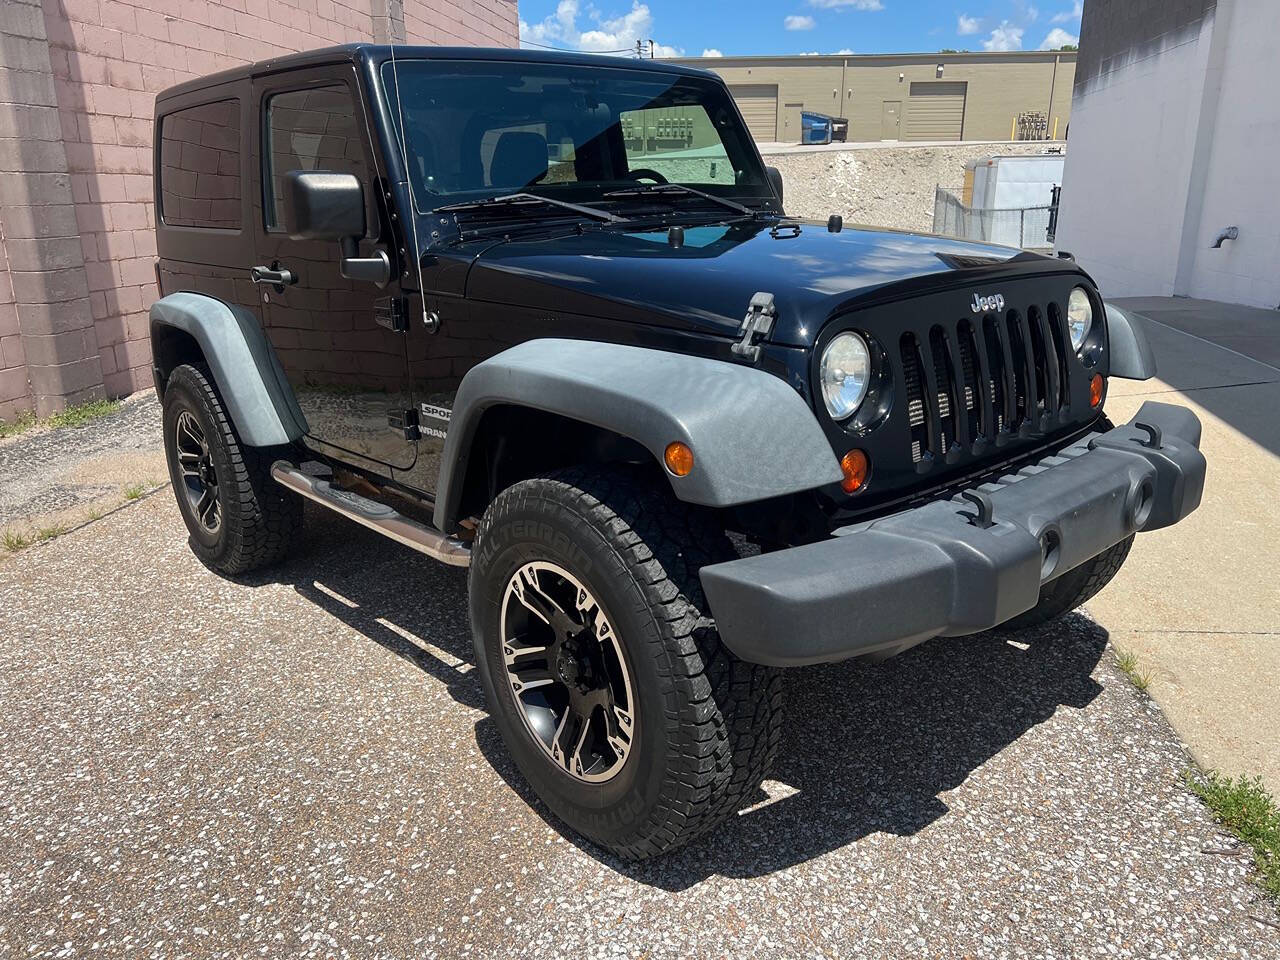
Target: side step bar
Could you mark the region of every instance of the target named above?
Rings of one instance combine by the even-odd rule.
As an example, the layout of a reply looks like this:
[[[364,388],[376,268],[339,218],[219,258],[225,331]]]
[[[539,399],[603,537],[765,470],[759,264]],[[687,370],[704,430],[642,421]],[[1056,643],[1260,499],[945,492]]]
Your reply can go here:
[[[450,565],[466,567],[470,564],[471,554],[470,545],[402,515],[389,506],[335,487],[327,480],[306,474],[285,461],[277,461],[271,468],[272,478],[285,487],[402,544]]]

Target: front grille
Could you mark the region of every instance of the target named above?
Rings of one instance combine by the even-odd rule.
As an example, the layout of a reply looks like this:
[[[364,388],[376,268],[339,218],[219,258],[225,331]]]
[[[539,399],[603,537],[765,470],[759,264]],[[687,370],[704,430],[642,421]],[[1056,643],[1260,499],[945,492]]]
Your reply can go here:
[[[992,443],[998,444],[1013,436],[1031,437],[1045,430],[1065,412],[1070,402],[1070,365],[1063,320],[1055,303],[932,325],[926,335],[904,334],[898,343],[905,384],[911,439],[911,460],[925,470],[936,460],[953,460],[967,452],[974,455]]]

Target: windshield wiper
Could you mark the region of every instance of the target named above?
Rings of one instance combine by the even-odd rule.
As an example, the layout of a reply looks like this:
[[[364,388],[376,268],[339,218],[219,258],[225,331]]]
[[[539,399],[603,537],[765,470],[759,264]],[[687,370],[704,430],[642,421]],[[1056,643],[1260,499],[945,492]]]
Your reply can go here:
[[[756,211],[734,201],[724,198],[678,183],[668,183],[664,184],[644,184],[633,187],[612,191],[604,194],[605,198],[660,196],[664,194],[678,194],[695,196],[747,216],[755,216]]]
[[[538,205],[550,206],[566,210],[585,217],[612,223],[626,222],[624,218],[601,210],[534,194],[521,192],[512,194],[465,202],[439,207],[433,212],[460,212],[477,211],[499,207],[510,208],[522,212]]]

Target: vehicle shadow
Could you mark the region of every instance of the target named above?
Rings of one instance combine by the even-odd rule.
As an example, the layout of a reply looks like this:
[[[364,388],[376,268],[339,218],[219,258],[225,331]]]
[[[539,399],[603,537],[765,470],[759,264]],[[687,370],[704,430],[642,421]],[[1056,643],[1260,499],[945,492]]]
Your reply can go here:
[[[475,731],[481,751],[514,790],[570,842],[633,880],[671,891],[683,890],[713,875],[741,878],[758,877],[802,863],[875,833],[913,835],[949,812],[941,794],[962,784],[974,770],[1063,706],[1083,708],[1102,691],[1091,675],[1107,644],[1107,631],[1081,615],[1073,614],[1046,628],[935,640],[880,664],[853,661],[789,671],[786,683],[784,729],[778,757],[765,790],[732,821],[673,855],[639,863],[626,862],[573,834],[535,797],[510,760],[492,719],[481,720]]]
[[[792,670],[786,675],[784,728],[777,762],[766,786],[734,820],[673,855],[637,864],[624,861],[575,835],[536,798],[509,757],[495,724],[487,716],[474,727],[477,745],[499,776],[551,826],[587,854],[636,881],[670,890],[682,890],[712,876],[757,877],[810,860],[872,834],[911,835],[937,820],[950,809],[940,795],[963,783],[972,772],[1063,706],[1083,709],[1102,689],[1091,676],[1107,644],[1107,631],[1081,615],[1073,614],[1047,627],[932,641],[882,663],[856,661]],[[417,554],[308,505],[306,542],[296,558],[280,568],[237,581],[248,585],[284,582],[340,621],[442,683],[457,702],[484,711],[483,691],[473,667],[464,571],[426,562]]]

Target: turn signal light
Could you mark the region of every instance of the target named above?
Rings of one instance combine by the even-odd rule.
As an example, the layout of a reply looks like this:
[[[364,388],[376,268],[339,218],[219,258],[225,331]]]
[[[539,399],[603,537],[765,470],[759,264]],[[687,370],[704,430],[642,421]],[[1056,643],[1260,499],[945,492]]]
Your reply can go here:
[[[1101,404],[1103,396],[1104,380],[1101,374],[1095,374],[1090,381],[1090,399],[1091,407],[1096,408]]]
[[[869,470],[869,461],[867,456],[862,450],[854,449],[845,454],[840,463],[843,475],[841,486],[844,491],[849,494],[855,493],[863,487],[867,479]]]
[[[690,447],[682,442],[677,441],[669,444],[666,448],[664,454],[664,460],[669,472],[678,477],[684,477],[690,474],[694,465],[694,455]]]

